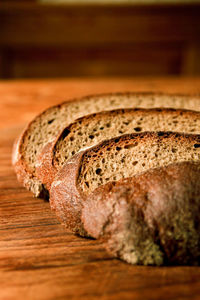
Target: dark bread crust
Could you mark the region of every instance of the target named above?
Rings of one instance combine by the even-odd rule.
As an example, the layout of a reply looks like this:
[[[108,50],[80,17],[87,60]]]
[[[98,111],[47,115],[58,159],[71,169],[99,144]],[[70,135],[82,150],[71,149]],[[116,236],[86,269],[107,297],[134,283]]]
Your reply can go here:
[[[178,117],[184,113],[189,119],[194,120],[195,118],[200,119],[200,114],[199,112],[181,109],[165,108],[155,108],[149,109],[137,108],[129,109],[118,109],[109,111],[105,111],[89,115],[79,118],[69,125],[64,128],[57,136],[53,142],[49,143],[44,147],[42,151],[38,157],[36,168],[36,173],[37,177],[44,185],[47,190],[50,190],[51,185],[56,175],[60,168],[56,165],[55,158],[55,154],[57,150],[57,146],[59,142],[65,139],[72,130],[78,126],[81,121],[82,128],[89,122],[95,119],[95,121],[102,120],[102,118],[106,118],[107,120],[112,122],[112,118],[118,115],[123,114],[123,115],[130,114],[134,117],[138,115],[142,117],[147,114],[151,115],[159,114],[164,117],[164,116],[170,114],[168,113],[174,114]]]
[[[143,93],[137,93],[125,92],[123,93],[113,93],[107,94],[91,95],[77,99],[73,99],[69,101],[66,101],[58,105],[56,105],[47,109],[37,116],[29,123],[15,143],[13,150],[12,159],[13,165],[19,181],[23,185],[29,190],[31,190],[34,194],[37,197],[41,196],[46,193],[43,185],[26,163],[24,159],[24,154],[22,150],[22,146],[26,136],[28,136],[31,126],[35,124],[45,116],[56,109],[62,109],[62,107],[70,105],[72,103],[76,102],[77,104],[85,100],[93,99],[93,97],[112,96],[116,95],[123,96],[127,95],[128,96],[135,95],[139,97],[145,96],[146,97],[162,96],[163,95],[174,97],[181,97],[186,100],[191,97],[195,97],[200,100],[200,95],[189,95],[173,94],[153,93],[149,92]],[[64,126],[68,124],[62,125]]]
[[[45,189],[49,191],[51,187],[51,185],[57,174],[57,170],[53,163],[54,151],[57,140],[57,138],[55,142],[51,142],[45,145],[38,157],[36,165],[36,173],[37,179],[38,177],[43,184],[45,188]],[[60,135],[59,133],[58,137],[59,139],[59,135]]]
[[[82,206],[85,199],[85,195],[82,192],[77,183],[77,179],[79,174],[79,170],[84,152],[82,151],[73,156],[64,166],[59,172],[56,178],[53,182],[51,186],[50,195],[50,201],[51,209],[54,210],[58,218],[62,224],[76,234],[79,234],[83,236],[87,236],[88,235],[84,229],[82,225],[81,218]]]
[[[111,182],[98,188],[85,200],[82,215],[82,221],[86,230],[92,237],[99,238],[111,254],[133,264],[154,264],[158,265],[167,264],[191,264],[195,265],[200,264],[200,165],[185,162],[183,163],[171,164],[166,167],[150,170],[142,174],[115,182]]]
[[[85,235],[85,231],[81,219],[82,209],[85,199],[87,199],[88,195],[82,191],[79,185],[79,176],[82,169],[84,160],[91,159],[91,154],[105,151],[106,147],[111,147],[116,144],[116,140],[119,145],[125,145],[127,141],[132,140],[140,142],[146,139],[163,139],[168,138],[174,139],[178,138],[184,141],[186,139],[192,142],[196,143],[200,143],[200,135],[188,135],[176,133],[168,132],[143,132],[145,133],[132,134],[128,134],[115,138],[105,141],[84,151],[80,151],[70,159],[58,173],[55,180],[52,184],[50,192],[50,204],[52,208],[55,212],[58,217],[65,226],[76,234]]]

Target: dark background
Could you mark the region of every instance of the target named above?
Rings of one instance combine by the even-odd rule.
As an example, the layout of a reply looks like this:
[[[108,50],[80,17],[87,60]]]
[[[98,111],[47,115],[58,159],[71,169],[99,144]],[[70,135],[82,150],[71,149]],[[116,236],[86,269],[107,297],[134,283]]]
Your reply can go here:
[[[119,76],[156,75],[160,76],[172,75],[189,76],[200,75],[200,4],[191,2],[187,4],[153,4],[149,5],[134,4],[130,5],[121,3],[117,5],[112,4],[69,4],[60,5],[44,4],[35,0],[19,1],[0,0],[0,78],[26,78],[59,77],[104,76]]]

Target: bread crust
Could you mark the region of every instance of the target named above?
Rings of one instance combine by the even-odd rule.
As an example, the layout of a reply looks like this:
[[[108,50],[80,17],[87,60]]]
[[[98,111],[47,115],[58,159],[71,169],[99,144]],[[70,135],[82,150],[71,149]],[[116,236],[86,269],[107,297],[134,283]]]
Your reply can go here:
[[[50,190],[51,185],[56,175],[59,170],[54,163],[56,148],[58,142],[65,138],[66,134],[71,132],[71,128],[76,123],[80,122],[83,127],[90,119],[91,121],[95,118],[97,120],[101,120],[102,117],[106,117],[110,121],[112,122],[112,118],[121,113],[125,114],[128,113],[132,113],[133,117],[137,115],[143,116],[143,114],[154,114],[158,113],[162,116],[170,113],[174,114],[175,112],[178,117],[183,113],[187,115],[188,119],[200,118],[200,113],[193,111],[181,109],[163,108],[155,108],[149,109],[135,108],[131,109],[118,109],[109,111],[105,111],[98,113],[91,114],[77,119],[77,120],[64,128],[57,136],[53,142],[47,144],[43,149],[38,158],[36,166],[36,173],[37,177],[43,184],[47,190]]]
[[[49,194],[47,189],[45,189],[43,183],[37,178],[35,178],[28,168],[24,160],[22,150],[21,152],[21,148],[23,141],[24,137],[29,127],[29,125],[21,134],[18,139],[16,139],[13,146],[12,159],[12,164],[13,164],[18,181],[28,190],[32,191],[36,197],[40,197],[45,199],[49,199]]]
[[[81,163],[82,157],[85,151],[82,151],[73,156],[64,166],[60,171],[58,175],[51,185],[50,196],[50,201],[51,209],[54,210],[58,218],[63,225],[74,233],[84,236],[88,236],[87,232],[84,229],[82,225],[81,218],[82,206],[85,199],[85,195],[82,192],[78,185],[77,180]]]
[[[81,235],[85,235],[85,231],[81,218],[83,204],[88,195],[82,191],[79,185],[78,178],[81,171],[83,161],[84,157],[90,156],[90,151],[95,151],[95,154],[100,148],[103,152],[104,147],[108,145],[111,146],[116,142],[116,138],[114,138],[109,140],[101,142],[101,143],[91,148],[84,151],[80,151],[72,157],[57,174],[56,178],[52,184],[50,192],[50,204],[52,208],[55,212],[58,217],[65,226],[73,232]],[[188,135],[176,133],[166,132],[145,132],[138,134],[128,134],[121,136],[117,138],[119,144],[129,139],[134,139],[134,141],[140,140],[146,138],[150,139],[153,137],[155,138],[159,136],[163,139],[167,137],[175,138],[179,137],[179,138],[183,139],[187,138],[196,143],[200,141],[200,135]]]
[[[199,216],[200,212],[200,166],[190,162],[183,162],[169,165],[165,167],[154,169],[128,179],[124,179],[117,182],[111,182],[98,188],[84,201],[84,205],[82,213],[82,221],[86,230],[92,237],[100,239],[109,253],[130,263],[135,264],[157,265],[168,264],[189,264],[198,265],[200,262],[200,220]]]
[[[53,163],[54,151],[56,140],[55,142],[51,142],[45,145],[38,158],[36,164],[36,175],[44,185],[46,190],[50,191],[51,185],[52,183],[55,178],[57,173],[57,169],[55,167]]]
[[[153,93],[149,92],[143,93],[139,93],[125,92],[123,93],[113,93],[107,94],[91,95],[66,101],[58,105],[53,106],[45,110],[34,118],[27,126],[17,140],[13,148],[12,159],[13,165],[18,178],[19,182],[29,190],[33,192],[36,197],[43,197],[46,193],[45,189],[41,181],[35,176],[26,163],[23,156],[22,147],[24,139],[28,135],[30,127],[39,120],[46,114],[48,114],[51,110],[58,109],[62,108],[62,107],[74,102],[80,103],[78,102],[91,99],[94,97],[112,96],[116,95],[123,96],[129,96],[133,95],[140,96],[150,96],[148,97],[163,95],[175,97],[181,97],[186,99],[190,97],[195,97],[200,100],[200,95],[189,95],[173,94]]]

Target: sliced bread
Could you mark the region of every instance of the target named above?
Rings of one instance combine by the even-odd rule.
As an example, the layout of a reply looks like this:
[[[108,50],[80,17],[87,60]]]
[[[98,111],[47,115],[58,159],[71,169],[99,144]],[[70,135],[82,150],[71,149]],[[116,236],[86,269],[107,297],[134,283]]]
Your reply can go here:
[[[46,145],[39,156],[36,166],[36,174],[37,176],[49,191],[51,184],[60,168],[76,153],[82,149],[89,147],[107,139],[124,134],[137,132],[152,131],[173,131],[196,134],[200,133],[200,112],[189,111],[185,110],[165,109],[158,109],[122,109],[97,113],[80,118],[65,128],[57,137],[55,141]]]
[[[36,160],[38,155],[46,144],[47,143],[55,139],[57,133],[76,119],[87,114],[98,112],[104,110],[109,110],[119,108],[144,107],[144,108],[157,107],[164,107],[183,108],[196,110],[200,110],[200,96],[189,96],[156,94],[146,93],[148,94],[134,93],[122,93],[120,94],[111,94],[91,96],[71,101],[68,101],[56,106],[49,108],[35,118],[24,130],[14,146],[12,159],[18,179],[25,187],[33,192],[35,196],[42,196],[44,189],[42,182],[36,177],[35,166]]]
[[[195,265],[200,263],[200,169],[199,165],[186,162],[174,164],[147,171],[139,175],[127,179],[123,179],[117,182],[111,182],[96,189],[88,198],[85,202],[82,215],[82,221],[86,230],[92,237],[99,238],[103,243],[109,252],[127,262],[133,264],[155,265],[170,264],[186,264]]]
[[[69,160],[59,172],[55,180],[52,184],[50,195],[50,202],[51,206],[55,211],[61,222],[73,231],[82,235],[86,235],[81,220],[82,206],[86,198],[98,187],[112,181],[117,181],[123,178],[127,178],[143,172],[147,170],[168,165],[172,163],[187,161],[200,162],[200,135],[187,135],[179,133],[163,132],[145,132],[136,134],[128,134],[101,143],[89,149],[78,153]]]

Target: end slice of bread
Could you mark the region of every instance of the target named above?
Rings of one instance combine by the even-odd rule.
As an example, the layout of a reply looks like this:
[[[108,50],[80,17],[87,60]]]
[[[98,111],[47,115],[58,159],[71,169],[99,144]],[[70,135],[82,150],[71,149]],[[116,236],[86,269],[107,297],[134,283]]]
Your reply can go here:
[[[127,179],[123,179],[117,182],[111,182],[96,189],[88,198],[84,203],[82,217],[82,221],[86,230],[92,237],[99,238],[107,249],[112,255],[132,264],[157,265],[167,264],[186,265],[184,264],[198,265],[200,261],[200,250],[199,246],[200,240],[200,166],[195,164],[182,162],[147,171],[141,174]]]
[[[82,235],[86,235],[81,220],[82,206],[85,200],[96,188],[109,182],[116,181],[136,175],[153,168],[162,167],[174,163],[188,161],[200,163],[200,135],[188,135],[179,133],[167,132],[145,132],[136,134],[129,134],[103,142],[85,151],[80,152],[64,165],[52,185],[50,196],[50,202],[51,206],[55,211],[62,223],[73,231]]]
[[[56,136],[61,130],[74,121],[74,120],[87,114],[94,113],[104,110],[110,110],[120,108],[143,107],[143,108],[158,107],[164,107],[183,108],[196,110],[200,110],[200,96],[171,95],[146,93],[147,94],[137,93],[118,93],[116,94],[110,94],[89,96],[74,100],[65,102],[59,105],[49,108],[35,118],[25,129],[16,143],[13,150],[13,163],[18,179],[25,187],[33,192],[35,196],[40,196],[45,191],[42,182],[37,178],[35,165],[38,156],[46,144],[54,140]]]
[[[97,113],[80,118],[68,126],[59,134],[54,142],[46,145],[38,158],[36,166],[36,175],[49,191],[51,184],[60,168],[75,154],[81,150],[95,145],[104,140],[124,134],[137,132],[152,131],[172,131],[197,134],[200,133],[200,112],[190,111],[178,109],[161,109],[122,109]]]

